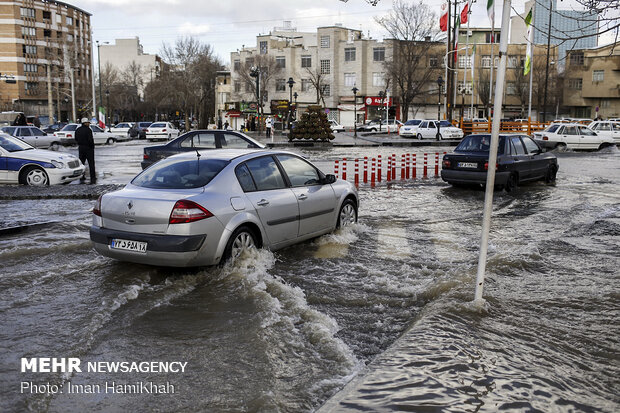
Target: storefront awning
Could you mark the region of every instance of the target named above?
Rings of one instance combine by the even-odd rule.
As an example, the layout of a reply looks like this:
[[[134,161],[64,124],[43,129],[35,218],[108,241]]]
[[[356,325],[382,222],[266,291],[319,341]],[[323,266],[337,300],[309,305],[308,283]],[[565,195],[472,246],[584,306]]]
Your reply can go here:
[[[351,104],[340,104],[339,106],[338,104],[338,109],[342,111],[352,111],[356,110],[359,111],[363,111],[365,107],[365,105],[357,105],[357,108],[355,108],[355,105]]]

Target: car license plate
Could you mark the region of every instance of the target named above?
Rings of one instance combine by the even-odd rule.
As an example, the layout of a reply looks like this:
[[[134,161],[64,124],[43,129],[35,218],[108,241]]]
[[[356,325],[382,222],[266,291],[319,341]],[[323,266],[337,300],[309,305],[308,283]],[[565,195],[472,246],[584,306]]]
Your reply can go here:
[[[469,162],[459,162],[458,165],[458,167],[463,168],[477,168],[478,166],[478,164],[474,162],[475,163]]]
[[[73,171],[72,177],[74,177],[82,175],[83,171],[80,169],[78,169]]]
[[[147,249],[147,242],[142,242],[130,240],[118,239],[113,239],[111,242],[110,247],[114,249],[118,249],[137,252],[146,253]]]

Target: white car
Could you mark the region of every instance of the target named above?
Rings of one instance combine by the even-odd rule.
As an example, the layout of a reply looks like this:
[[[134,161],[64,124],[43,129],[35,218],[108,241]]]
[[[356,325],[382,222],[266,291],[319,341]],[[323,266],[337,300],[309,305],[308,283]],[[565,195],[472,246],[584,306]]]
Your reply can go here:
[[[612,137],[616,144],[620,144],[620,121],[594,121],[587,126],[596,132],[600,136],[605,136]]]
[[[345,127],[341,125],[337,122],[333,120],[331,120],[329,121],[332,132],[345,132]]]
[[[59,140],[62,145],[76,145],[75,136],[75,132],[80,125],[76,123],[66,124],[64,128],[54,134]],[[98,126],[90,124],[90,127],[93,133],[93,138],[95,145],[99,145],[106,144],[110,145],[119,140],[117,136],[109,132],[106,132]]]
[[[47,134],[39,128],[32,126],[4,126],[1,131],[18,138],[36,148],[44,148],[57,149],[60,144],[59,140],[52,134]]]
[[[399,135],[402,137],[415,137],[417,133],[417,126],[423,121],[420,119],[409,119],[411,120],[407,120],[400,128],[399,131]]]
[[[437,139],[437,127],[439,124],[439,140],[444,139],[462,139],[464,135],[461,129],[453,126],[449,121],[445,120],[440,121],[430,120],[423,120],[418,126],[416,135],[417,139]]]
[[[168,122],[155,122],[148,127],[146,133],[146,137],[149,141],[160,140],[171,140],[177,138],[179,135],[179,130],[174,127],[175,126]]]
[[[392,133],[393,132],[398,132],[399,128],[403,125],[403,123],[395,119],[391,119],[387,120],[384,120],[381,122],[381,126],[380,130]]]
[[[0,132],[0,183],[9,184],[20,184],[36,186],[64,184],[80,178],[84,172],[85,168],[78,158],[70,154],[38,149],[19,139]]]
[[[610,137],[601,136],[586,126],[578,123],[553,123],[543,131],[539,132],[534,132],[532,136],[535,141],[545,148],[564,150],[568,148],[575,150],[594,150],[601,149],[605,147],[615,145],[614,139]]]
[[[130,140],[131,138],[129,131],[133,128],[133,123],[127,122],[122,122],[124,123],[119,123],[109,128],[109,132],[117,136],[119,141]]]

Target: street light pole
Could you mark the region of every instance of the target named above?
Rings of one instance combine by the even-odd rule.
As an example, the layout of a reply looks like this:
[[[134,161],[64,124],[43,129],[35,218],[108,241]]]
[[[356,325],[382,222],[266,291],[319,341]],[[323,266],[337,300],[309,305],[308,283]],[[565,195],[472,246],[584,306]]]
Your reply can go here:
[[[292,77],[289,77],[288,82],[287,81],[289,88],[290,96],[288,104],[289,113],[288,116],[288,126],[289,132],[290,134],[291,127],[292,107],[292,90],[293,86],[296,82],[294,81]]]
[[[298,94],[299,93],[295,92],[293,94],[295,110],[295,120],[297,120],[297,102]]]
[[[381,133],[381,128],[382,118],[381,111],[383,108],[383,104],[382,106],[384,96],[384,92],[383,91],[379,91],[380,104],[379,107],[379,130]]]
[[[356,126],[357,118],[356,111],[357,99],[357,95],[358,89],[354,86],[352,89],[352,91],[354,95],[354,138],[357,138],[357,130]]]
[[[109,94],[110,94],[109,90],[106,90],[105,95],[106,93],[106,110],[106,114],[109,113],[110,109],[109,100]],[[105,123],[108,124],[108,122]]]
[[[437,130],[436,139],[440,141],[440,124],[441,120],[440,118],[441,98],[441,91],[444,81],[441,76],[440,74],[437,80],[438,88],[438,115]]]

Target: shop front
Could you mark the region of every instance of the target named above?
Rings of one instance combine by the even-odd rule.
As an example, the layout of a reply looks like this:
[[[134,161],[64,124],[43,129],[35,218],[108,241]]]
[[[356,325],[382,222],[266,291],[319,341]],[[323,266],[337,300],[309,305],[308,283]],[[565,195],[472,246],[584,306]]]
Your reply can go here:
[[[400,108],[399,106],[392,97],[388,98],[377,96],[368,96],[364,98],[365,108],[365,120],[386,119],[386,117],[390,119],[400,119]],[[387,115],[385,114],[387,109]]]

